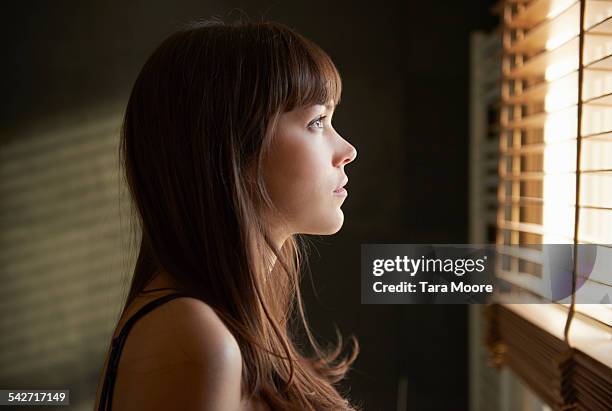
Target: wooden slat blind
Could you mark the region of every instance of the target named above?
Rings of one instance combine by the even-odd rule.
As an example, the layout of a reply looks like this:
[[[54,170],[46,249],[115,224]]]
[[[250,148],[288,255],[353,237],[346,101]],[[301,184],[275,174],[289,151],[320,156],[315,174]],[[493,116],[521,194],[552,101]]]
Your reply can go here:
[[[577,287],[576,268],[581,262],[574,262],[574,288],[579,288],[568,304],[521,305],[515,307],[504,305],[489,307],[490,321],[489,346],[497,361],[508,365],[556,410],[570,407],[593,410],[612,408],[612,398],[593,387],[612,388],[612,303],[612,120],[612,2],[600,0],[504,1],[503,10],[502,106],[500,118],[500,150],[497,224],[498,228],[497,242],[504,255],[497,268],[498,275],[529,295],[544,296],[546,287],[550,288],[550,275],[543,264],[543,244],[591,244],[597,247],[596,265],[583,286]],[[599,305],[579,304],[581,293],[598,296]],[[556,323],[554,332],[537,322],[545,314]],[[551,305],[557,311],[551,316]]]
[[[534,0],[529,2],[507,1],[504,7],[504,55],[502,63],[502,97],[498,201],[498,244],[515,246],[559,243],[598,244],[597,253],[601,260],[584,287],[601,296],[600,302],[609,302],[612,288],[612,275],[603,263],[612,252],[612,127],[612,68],[602,68],[603,62],[612,61],[612,2],[599,0],[573,1]],[[507,267],[498,267],[502,273],[511,273],[506,278],[518,278],[517,286],[537,294],[545,279],[537,269],[541,256],[527,264],[519,256],[509,255]],[[604,323],[612,325],[612,304],[607,304],[608,311],[599,309],[591,313]],[[576,307],[578,311],[589,311],[589,307]]]

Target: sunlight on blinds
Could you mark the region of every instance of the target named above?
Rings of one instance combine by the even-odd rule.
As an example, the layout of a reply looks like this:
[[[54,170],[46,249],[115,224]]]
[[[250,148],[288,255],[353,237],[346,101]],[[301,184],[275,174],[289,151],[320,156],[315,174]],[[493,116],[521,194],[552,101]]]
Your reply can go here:
[[[512,288],[528,302],[545,302],[545,304],[495,304],[487,307],[488,323],[487,345],[496,364],[509,366],[556,411],[570,407],[592,410],[607,409],[612,405],[612,66],[612,1],[594,0],[506,0],[503,4],[502,102],[500,112],[500,149],[497,226],[497,243],[502,257],[497,260],[496,275],[512,284]],[[571,268],[563,279],[572,286],[555,294],[561,269],[550,261],[569,260]]]
[[[612,327],[612,277],[611,268],[612,242],[612,2],[599,0],[578,1],[533,0],[506,2],[504,14],[504,46],[500,145],[498,231],[497,243],[501,245],[529,247],[518,255],[508,251],[498,267],[500,276],[511,281],[519,288],[539,296],[550,282],[551,274],[543,265],[542,244],[597,244],[596,265],[588,277],[581,281],[576,295],[589,292],[598,296],[599,305],[576,304],[576,311],[584,313]]]

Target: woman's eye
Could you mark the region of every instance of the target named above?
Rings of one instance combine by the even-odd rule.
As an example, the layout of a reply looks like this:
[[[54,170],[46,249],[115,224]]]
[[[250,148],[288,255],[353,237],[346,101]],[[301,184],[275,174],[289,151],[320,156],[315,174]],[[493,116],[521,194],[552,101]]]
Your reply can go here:
[[[319,128],[323,128],[323,119],[327,116],[321,116],[316,119],[312,121],[309,125],[309,127]]]

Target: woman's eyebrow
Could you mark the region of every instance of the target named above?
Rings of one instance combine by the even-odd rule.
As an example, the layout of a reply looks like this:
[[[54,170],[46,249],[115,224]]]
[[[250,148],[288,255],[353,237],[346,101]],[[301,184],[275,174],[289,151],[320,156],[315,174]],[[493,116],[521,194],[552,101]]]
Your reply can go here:
[[[320,109],[323,108],[329,113],[333,113],[335,108],[338,105],[336,105],[332,103],[327,103],[329,104],[314,104],[306,108],[305,112],[309,115],[311,115],[316,112],[320,112]]]

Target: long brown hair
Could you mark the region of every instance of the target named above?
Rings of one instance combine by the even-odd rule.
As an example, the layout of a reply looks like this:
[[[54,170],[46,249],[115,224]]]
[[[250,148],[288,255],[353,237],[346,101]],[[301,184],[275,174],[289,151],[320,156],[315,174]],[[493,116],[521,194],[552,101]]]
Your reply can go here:
[[[121,136],[120,158],[142,236],[139,253],[126,304],[130,304],[157,272],[164,270],[178,283],[183,291],[205,302],[214,309],[238,341],[243,357],[242,385],[246,396],[263,398],[273,409],[294,410],[353,410],[352,406],[333,385],[342,380],[359,352],[358,340],[352,335],[353,350],[342,357],[343,341],[338,332],[338,345],[329,350],[322,349],[313,336],[305,318],[299,286],[304,258],[304,244],[297,235],[291,236],[279,250],[271,240],[271,233],[261,217],[262,204],[274,210],[263,180],[262,163],[272,143],[278,115],[297,107],[340,101],[341,77],[328,55],[315,44],[282,24],[267,22],[238,22],[226,24],[216,19],[190,24],[169,36],[150,56],[136,80],[127,105]],[[295,340],[299,326],[304,327],[312,353],[303,353]]]

